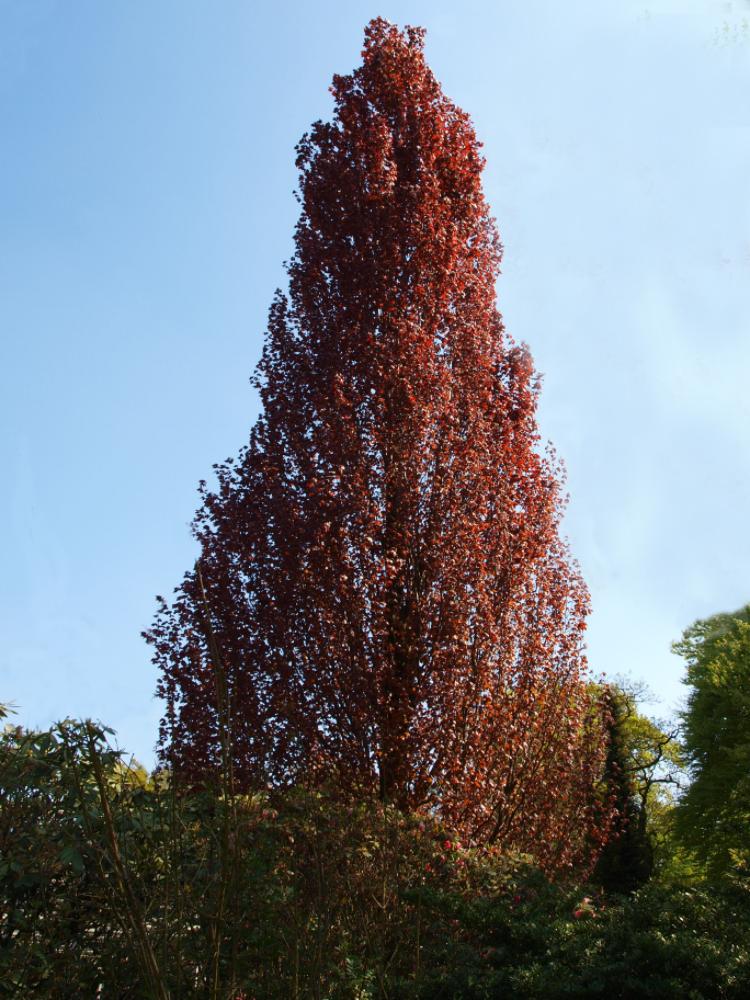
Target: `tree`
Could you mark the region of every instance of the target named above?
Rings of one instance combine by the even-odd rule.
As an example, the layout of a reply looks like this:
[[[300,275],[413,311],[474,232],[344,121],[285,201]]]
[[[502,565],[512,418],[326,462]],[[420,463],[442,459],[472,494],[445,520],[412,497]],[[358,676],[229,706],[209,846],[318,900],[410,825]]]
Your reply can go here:
[[[624,731],[624,707],[615,689],[608,689],[606,694],[609,716],[607,721],[608,749],[603,784],[605,793],[616,810],[616,821],[608,841],[598,858],[593,874],[594,881],[608,891],[625,893],[633,890],[650,878],[653,865],[653,854],[645,832],[644,815],[637,802],[633,777],[630,771]]]
[[[685,783],[685,762],[679,738],[679,726],[676,722],[647,716],[639,709],[642,701],[652,701],[653,697],[644,685],[618,681],[614,688],[620,701],[622,715],[620,726],[626,753],[626,772],[632,784],[637,812],[639,830],[648,840],[653,856],[654,869],[660,872],[671,872],[675,874],[679,871],[672,834],[673,818],[678,796]]]
[[[373,795],[407,808],[430,808],[473,837],[532,851],[550,866],[567,863],[607,829],[592,831],[592,792],[603,763],[603,737],[596,708],[583,683],[583,641],[588,593],[558,531],[563,505],[555,454],[540,454],[534,413],[539,385],[528,350],[507,337],[494,301],[502,246],[481,189],[482,157],[469,117],[445,97],[423,58],[423,31],[375,20],[366,28],[362,67],[333,81],[334,120],[316,123],[297,147],[301,210],[289,272],[289,296],[276,293],[256,382],[264,408],[240,457],[217,466],[218,489],[201,486],[202,502],[193,527],[202,549],[198,568],[185,576],[170,607],[165,601],[150,633],[167,708],[162,730],[162,753],[176,771],[197,777],[217,767],[222,732],[229,730],[236,781],[249,786],[328,781],[349,793]]]
[[[681,842],[713,876],[723,875],[735,867],[746,868],[750,860],[750,684],[750,608],[749,604],[733,614],[720,614],[694,623],[672,649],[687,661],[686,683],[691,689],[683,717],[682,736],[691,782],[679,804],[676,815],[676,832]]]
[[[656,866],[663,863],[665,832],[668,816],[674,807],[673,789],[679,787],[682,770],[682,755],[676,728],[645,716],[639,711],[638,702],[649,695],[643,686],[620,681],[606,685],[605,695],[608,709],[607,726],[609,741],[603,785],[611,797],[617,816],[610,838],[599,857],[593,873],[594,880],[610,891],[631,892],[650,878]]]

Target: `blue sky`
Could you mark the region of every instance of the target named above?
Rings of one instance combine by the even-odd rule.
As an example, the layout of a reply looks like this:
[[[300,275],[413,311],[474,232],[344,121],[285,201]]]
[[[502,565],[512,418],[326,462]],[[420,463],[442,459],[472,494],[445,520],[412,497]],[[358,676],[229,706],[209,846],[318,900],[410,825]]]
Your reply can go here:
[[[187,528],[197,502],[196,482],[244,443],[258,410],[248,378],[259,356],[268,306],[283,278],[297,212],[293,147],[312,120],[330,115],[329,78],[358,64],[364,24],[374,15],[427,27],[427,56],[446,93],[472,115],[487,156],[485,187],[506,247],[498,300],[510,333],[528,343],[544,381],[539,424],[567,465],[570,503],[564,527],[593,594],[588,647],[592,670],[646,680],[668,715],[682,696],[682,665],[668,647],[694,619],[750,602],[750,1],[505,0],[366,3],[137,0],[130,2],[0,0],[0,332],[0,515],[6,530],[0,578],[0,701],[16,702],[20,722],[40,726],[65,715],[101,718],[116,729],[122,744],[150,764],[160,707],[153,697],[156,675],[139,632],[151,622],[155,593],[169,594],[196,553]]]

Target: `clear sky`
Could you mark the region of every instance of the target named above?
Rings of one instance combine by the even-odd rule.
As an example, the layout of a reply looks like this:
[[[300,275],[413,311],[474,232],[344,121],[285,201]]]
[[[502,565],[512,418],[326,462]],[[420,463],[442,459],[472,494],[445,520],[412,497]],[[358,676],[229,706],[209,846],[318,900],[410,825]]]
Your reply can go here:
[[[432,0],[421,2],[194,0],[0,0],[0,471],[0,515],[5,528],[0,577],[0,701],[16,702],[21,723],[40,726],[65,715],[98,717],[116,729],[122,744],[150,765],[160,707],[153,697],[156,675],[139,632],[150,623],[156,593],[168,595],[196,554],[187,526],[197,503],[196,483],[245,442],[258,408],[248,378],[259,356],[268,306],[283,278],[297,212],[293,147],[312,120],[330,115],[329,78],[358,64],[364,25],[373,15],[427,27],[427,58],[448,95],[472,115],[487,156],[485,187],[506,247],[498,300],[510,333],[527,342],[544,379],[539,423],[567,465],[570,502],[565,528],[593,595],[588,649],[592,670],[646,680],[668,714],[682,696],[682,665],[668,647],[694,619],[750,602],[750,2],[701,0]]]

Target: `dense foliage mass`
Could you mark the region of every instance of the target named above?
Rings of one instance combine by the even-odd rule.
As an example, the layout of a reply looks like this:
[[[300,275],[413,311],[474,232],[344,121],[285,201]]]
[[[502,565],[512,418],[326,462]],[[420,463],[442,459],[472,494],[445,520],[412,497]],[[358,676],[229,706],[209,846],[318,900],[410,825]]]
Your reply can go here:
[[[609,708],[607,716],[608,750],[603,783],[616,809],[616,820],[612,835],[598,858],[593,876],[607,890],[625,892],[632,891],[648,880],[655,871],[677,873],[679,866],[676,858],[671,830],[677,793],[685,782],[684,757],[675,726],[648,717],[639,710],[638,702],[652,697],[642,685],[610,683],[603,693]]]
[[[750,605],[732,614],[722,614],[697,622],[687,630],[674,648],[687,662],[686,684],[691,688],[683,721],[683,742],[692,780],[676,814],[678,834],[682,843],[715,876],[739,867],[746,869],[750,866]]]
[[[264,409],[242,454],[218,468],[218,491],[205,491],[194,529],[201,545],[200,572],[189,572],[170,607],[165,604],[151,632],[166,705],[162,759],[182,775],[200,779],[219,765],[222,732],[229,730],[235,780],[245,789],[327,781],[346,791],[434,812],[470,837],[533,853],[548,869],[563,867],[596,850],[609,828],[609,810],[592,796],[603,765],[604,732],[597,703],[583,682],[582,637],[588,605],[587,591],[558,534],[562,506],[557,463],[539,453],[535,414],[537,383],[529,353],[506,336],[494,301],[501,247],[481,189],[482,156],[470,120],[442,92],[424,60],[422,31],[400,30],[378,18],[367,27],[362,66],[349,76],[334,77],[334,121],[316,124],[298,147],[301,210],[288,294],[276,298],[257,380]]]
[[[222,788],[180,795],[163,772],[150,778],[109,747],[101,728],[67,722],[48,732],[34,733],[8,728],[0,738],[0,997],[56,998],[278,1000],[301,998],[340,1000],[484,1000],[518,998],[744,998],[750,993],[750,893],[739,879],[711,886],[653,882],[630,896],[604,893],[598,883],[569,878],[552,883],[526,859],[491,848],[469,848],[437,822],[374,801],[347,804],[328,792],[291,791],[228,797]]]

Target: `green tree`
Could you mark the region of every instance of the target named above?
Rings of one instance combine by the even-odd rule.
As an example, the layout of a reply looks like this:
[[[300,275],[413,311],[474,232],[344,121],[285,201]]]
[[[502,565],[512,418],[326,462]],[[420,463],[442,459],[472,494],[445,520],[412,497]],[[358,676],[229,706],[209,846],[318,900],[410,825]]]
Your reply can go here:
[[[630,892],[649,879],[655,870],[672,872],[673,847],[671,829],[676,796],[684,775],[681,747],[677,739],[677,727],[662,720],[649,717],[640,710],[639,703],[652,699],[645,686],[619,679],[607,686],[609,747],[605,785],[619,815],[619,835],[611,839],[601,856],[594,872],[594,880],[610,891]]]
[[[697,622],[686,630],[682,639],[672,647],[687,663],[686,683],[691,689],[683,716],[683,745],[692,781],[676,811],[676,832],[679,840],[705,868],[710,877],[722,876],[734,869],[746,869],[750,855],[750,610],[750,604],[732,614],[720,614]]]
[[[607,690],[606,700],[608,707],[608,751],[604,782],[607,796],[616,809],[618,819],[615,833],[605,846],[598,859],[593,875],[594,881],[610,892],[630,892],[649,879],[653,869],[653,850],[645,828],[645,812],[637,801],[624,730],[625,713],[623,699],[615,688]]]
[[[672,821],[678,793],[685,783],[685,768],[684,757],[678,737],[679,728],[675,722],[645,715],[640,709],[642,702],[654,700],[644,685],[620,680],[616,686],[620,707],[620,726],[627,755],[626,770],[631,780],[638,811],[638,821],[640,829],[650,842],[656,870],[663,872],[667,870],[674,874],[674,847],[672,833]]]

